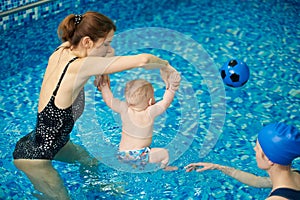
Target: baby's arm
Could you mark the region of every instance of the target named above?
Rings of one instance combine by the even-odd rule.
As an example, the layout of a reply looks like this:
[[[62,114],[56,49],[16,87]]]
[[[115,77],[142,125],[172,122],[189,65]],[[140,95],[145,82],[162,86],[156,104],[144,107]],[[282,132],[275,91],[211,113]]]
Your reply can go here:
[[[108,81],[102,81],[106,75],[103,75],[101,79],[101,84],[100,88],[101,86],[102,97],[104,101],[107,105],[108,107],[112,108],[112,102],[114,98],[114,97],[109,86],[109,85]]]
[[[175,70],[169,76],[167,81],[169,86],[170,87],[166,88],[164,95],[162,100],[157,102],[156,104],[151,107],[151,112],[150,112],[152,116],[153,117],[157,116],[163,113],[170,105],[174,98],[176,90],[178,89],[180,82],[181,78],[179,73]]]
[[[114,98],[113,94],[111,91],[110,87],[110,83],[108,75],[102,75],[101,78],[102,79],[98,81],[100,82],[98,85],[98,90],[102,92],[102,97],[104,101],[107,105],[109,107],[116,112],[120,113],[121,111],[122,105],[126,102],[123,102],[118,99]]]
[[[187,172],[197,169],[195,171],[200,172],[208,170],[212,170],[216,169],[221,171],[225,174],[226,174],[239,181],[250,186],[256,187],[259,188],[270,188],[272,187],[272,183],[269,177],[262,177],[240,170],[234,168],[216,164],[210,163],[204,163],[201,162],[197,163],[192,163],[188,165],[185,167]],[[195,169],[199,167],[203,168]]]

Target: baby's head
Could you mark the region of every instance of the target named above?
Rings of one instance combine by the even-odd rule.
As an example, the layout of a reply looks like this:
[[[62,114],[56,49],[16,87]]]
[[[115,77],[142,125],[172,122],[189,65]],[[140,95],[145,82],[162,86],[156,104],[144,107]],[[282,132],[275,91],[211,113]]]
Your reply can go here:
[[[153,104],[154,102],[155,104],[154,94],[154,90],[152,84],[147,81],[143,79],[136,79],[138,80],[133,80],[129,82],[126,84],[125,93],[125,97],[127,102],[129,106],[142,110],[146,109],[148,106]]]

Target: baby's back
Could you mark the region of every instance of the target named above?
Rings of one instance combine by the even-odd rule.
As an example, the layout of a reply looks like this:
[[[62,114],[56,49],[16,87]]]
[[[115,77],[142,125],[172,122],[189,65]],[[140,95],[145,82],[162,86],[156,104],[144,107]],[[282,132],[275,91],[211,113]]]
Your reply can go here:
[[[120,144],[120,150],[128,150],[139,149],[150,145],[152,141],[153,125],[154,122],[150,115],[149,115],[147,110],[139,111],[134,110],[130,108],[128,108],[128,112],[124,113],[123,112],[121,116],[122,120],[122,138]],[[122,149],[125,148],[127,149]]]

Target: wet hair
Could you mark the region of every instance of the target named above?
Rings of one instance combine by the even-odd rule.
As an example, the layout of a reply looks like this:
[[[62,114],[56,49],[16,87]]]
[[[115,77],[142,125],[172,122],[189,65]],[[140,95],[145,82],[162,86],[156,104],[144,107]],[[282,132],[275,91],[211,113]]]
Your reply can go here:
[[[57,30],[58,35],[60,39],[64,42],[68,41],[72,45],[76,47],[79,43],[82,37],[89,36],[93,42],[97,42],[99,38],[105,38],[111,30],[116,31],[116,27],[112,20],[106,16],[97,12],[89,11],[82,15],[70,14],[61,22]],[[80,21],[78,21],[78,16],[80,16]]]
[[[148,101],[149,103],[150,98],[152,98],[154,94],[154,90],[152,84],[147,81],[143,79],[135,79],[137,80],[133,80],[127,83],[125,89],[125,97],[127,102],[129,106],[141,106],[145,108],[148,106]]]

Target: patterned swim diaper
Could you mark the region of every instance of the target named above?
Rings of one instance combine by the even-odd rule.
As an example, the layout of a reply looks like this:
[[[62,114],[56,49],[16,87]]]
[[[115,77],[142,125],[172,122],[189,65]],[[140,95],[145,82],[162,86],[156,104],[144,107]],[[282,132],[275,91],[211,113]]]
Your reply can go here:
[[[118,158],[122,160],[123,161],[136,165],[145,165],[148,163],[149,159],[149,154],[151,149],[150,147],[146,147],[141,149],[136,150],[120,151],[118,153]]]

